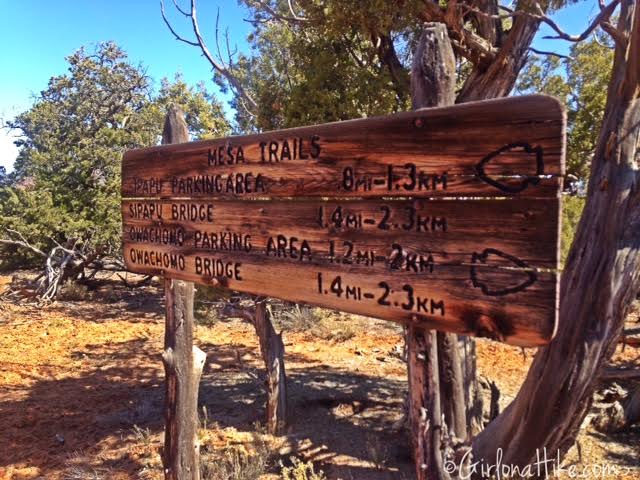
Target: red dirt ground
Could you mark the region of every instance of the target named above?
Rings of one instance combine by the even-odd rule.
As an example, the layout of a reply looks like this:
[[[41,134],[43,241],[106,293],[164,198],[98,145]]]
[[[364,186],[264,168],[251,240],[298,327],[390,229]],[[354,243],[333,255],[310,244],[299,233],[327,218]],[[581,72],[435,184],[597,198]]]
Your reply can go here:
[[[130,290],[113,285],[94,293],[92,300],[59,302],[42,308],[26,301],[0,302],[0,479],[116,479],[161,478],[163,371],[160,355],[163,336],[163,306],[157,286]],[[313,333],[284,333],[289,383],[291,422],[287,436],[268,440],[274,456],[285,460],[292,455],[314,462],[331,479],[412,479],[412,468],[405,436],[393,425],[400,419],[406,387],[406,367],[395,354],[401,343],[401,330],[391,323],[328,313],[329,329],[347,331],[343,339],[319,338]],[[208,355],[200,391],[203,422],[201,437],[204,452],[252,441],[255,423],[262,419],[264,406],[263,370],[253,327],[236,319],[197,327],[197,343]],[[574,450],[568,459],[580,465],[609,463],[629,472],[601,478],[639,479],[638,430],[606,437],[587,426],[580,437],[582,464]],[[480,340],[478,344],[479,371],[496,382],[502,391],[502,407],[516,394],[534,352]],[[629,348],[617,354],[618,362],[638,362],[638,349]]]

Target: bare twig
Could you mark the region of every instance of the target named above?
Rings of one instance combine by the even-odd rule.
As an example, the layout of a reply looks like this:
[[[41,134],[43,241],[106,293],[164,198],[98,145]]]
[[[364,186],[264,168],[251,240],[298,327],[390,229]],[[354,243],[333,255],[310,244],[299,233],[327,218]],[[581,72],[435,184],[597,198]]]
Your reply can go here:
[[[531,47],[529,47],[529,51],[530,51],[537,54],[542,55],[554,56],[559,58],[566,59],[570,58],[570,57],[556,52],[544,51]]]
[[[194,46],[199,47],[198,43],[186,39],[178,34],[174,29],[168,20],[164,8],[164,4],[163,0],[160,1],[161,8],[161,12],[164,22],[177,40],[188,44]],[[179,9],[180,13],[185,13],[181,10]],[[188,16],[188,14],[184,14]]]
[[[592,21],[583,32],[577,35],[572,35],[564,32],[558,24],[551,18],[544,14],[544,10],[538,3],[534,3],[534,7],[538,13],[534,13],[523,10],[514,10],[505,6],[500,6],[500,9],[508,12],[503,14],[490,14],[465,4],[458,4],[457,7],[463,9],[465,13],[472,13],[486,18],[499,20],[521,16],[526,16],[540,21],[551,27],[556,33],[556,35],[549,35],[542,38],[547,39],[560,39],[573,42],[580,42],[587,38],[599,27],[611,35],[617,42],[622,40],[620,32],[608,21],[621,0],[613,0],[610,4],[606,5],[603,0],[599,0],[600,12]]]
[[[178,5],[177,0],[173,0],[173,3],[176,9],[182,14],[186,17],[189,17],[189,13],[185,11]]]
[[[289,10],[291,14],[296,21],[309,21],[306,18],[298,16],[294,10],[293,5],[293,0],[288,0],[288,4]]]
[[[195,41],[187,39],[179,35],[171,25],[166,15],[164,8],[164,0],[160,0],[162,17],[172,34],[180,41],[199,48],[204,56],[214,69],[224,77],[229,83],[232,89],[249,104],[252,109],[257,109],[257,103],[247,91],[239,80],[231,70],[231,65],[227,65],[221,59],[217,60],[211,53],[201,33],[197,16],[196,0],[191,0],[190,12],[179,9],[180,13],[191,19],[192,27],[195,37]],[[247,109],[247,112],[253,116],[252,110]],[[216,34],[216,43],[218,36]]]
[[[292,16],[283,15],[279,13],[274,9],[270,6],[268,2],[259,0],[254,0],[254,2],[270,15],[270,18],[262,20],[246,20],[252,23],[266,23],[273,20],[285,23],[286,24],[291,24],[304,23],[310,21],[306,18],[297,16],[294,12],[291,1],[289,1],[289,8],[291,12]]]

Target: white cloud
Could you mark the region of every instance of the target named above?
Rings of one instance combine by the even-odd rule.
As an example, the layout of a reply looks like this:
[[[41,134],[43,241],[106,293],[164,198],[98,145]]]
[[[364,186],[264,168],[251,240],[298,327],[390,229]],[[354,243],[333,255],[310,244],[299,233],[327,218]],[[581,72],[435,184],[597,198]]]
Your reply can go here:
[[[15,160],[18,154],[19,150],[13,143],[16,138],[15,132],[10,131],[4,128],[0,128],[0,166],[6,167],[7,171],[11,171]]]

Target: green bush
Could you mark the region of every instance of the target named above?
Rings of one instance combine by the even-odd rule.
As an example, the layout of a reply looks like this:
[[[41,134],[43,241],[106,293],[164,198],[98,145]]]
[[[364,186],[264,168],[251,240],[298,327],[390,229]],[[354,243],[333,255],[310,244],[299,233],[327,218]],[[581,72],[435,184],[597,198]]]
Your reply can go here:
[[[561,265],[564,266],[576,232],[584,207],[586,199],[578,196],[567,196],[563,196],[562,213],[561,255]]]

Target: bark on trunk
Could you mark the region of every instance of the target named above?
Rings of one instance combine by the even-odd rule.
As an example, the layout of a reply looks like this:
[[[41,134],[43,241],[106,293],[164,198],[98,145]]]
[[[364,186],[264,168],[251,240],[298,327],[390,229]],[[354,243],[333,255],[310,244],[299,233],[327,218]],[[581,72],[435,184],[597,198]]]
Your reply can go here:
[[[193,345],[193,329],[194,283],[165,278],[166,323],[165,328],[165,349],[162,355],[166,375],[165,420],[165,441],[163,453],[163,461],[165,480],[200,480],[199,443],[197,437],[198,422],[197,405],[199,383],[206,357],[205,353]],[[187,128],[181,110],[172,106],[167,114],[163,136],[163,143],[181,143],[189,140]]]
[[[464,386],[465,382],[463,376],[458,335],[449,333],[437,332],[437,343],[440,379],[441,403],[449,433],[457,439],[464,441],[468,436],[467,412]]]
[[[540,21],[524,15],[513,17],[513,24],[495,57],[488,65],[481,64],[476,65],[465,82],[456,100],[458,103],[503,97],[508,95],[514,87],[519,73],[527,61],[529,49],[534,37],[538,30]],[[500,40],[499,36],[496,41]]]
[[[409,410],[412,445],[417,480],[438,479],[448,479],[449,477],[443,466],[443,429],[439,382],[437,338],[436,332],[409,327],[408,336],[409,402]]]
[[[264,301],[259,301],[256,305],[254,324],[259,339],[262,357],[265,363],[267,375],[267,405],[266,409],[267,427],[268,432],[274,435],[281,434],[286,426],[287,398],[286,387],[286,378],[284,360],[284,346],[281,333],[277,334],[271,322],[270,317]]]
[[[592,163],[587,201],[561,281],[560,322],[557,335],[551,344],[538,352],[519,394],[509,407],[476,438],[473,445],[474,459],[495,459],[497,450],[502,447],[502,464],[525,465],[534,459],[538,449],[545,448],[551,457],[563,456],[574,443],[580,427],[590,407],[599,371],[612,353],[622,330],[625,316],[640,286],[640,175],[637,157],[640,119],[639,83],[640,67],[640,9],[633,0],[623,0],[617,29],[627,35],[627,42],[617,43],[612,77],[609,87],[607,104],[598,144]]]
[[[193,345],[193,312],[194,288],[192,283],[169,279],[165,279],[166,316],[165,349],[162,355],[166,376],[165,420],[166,424],[163,457],[164,472],[166,480],[200,480],[199,462],[199,444],[197,438],[198,419],[197,410],[198,387],[206,357],[205,353]]]

